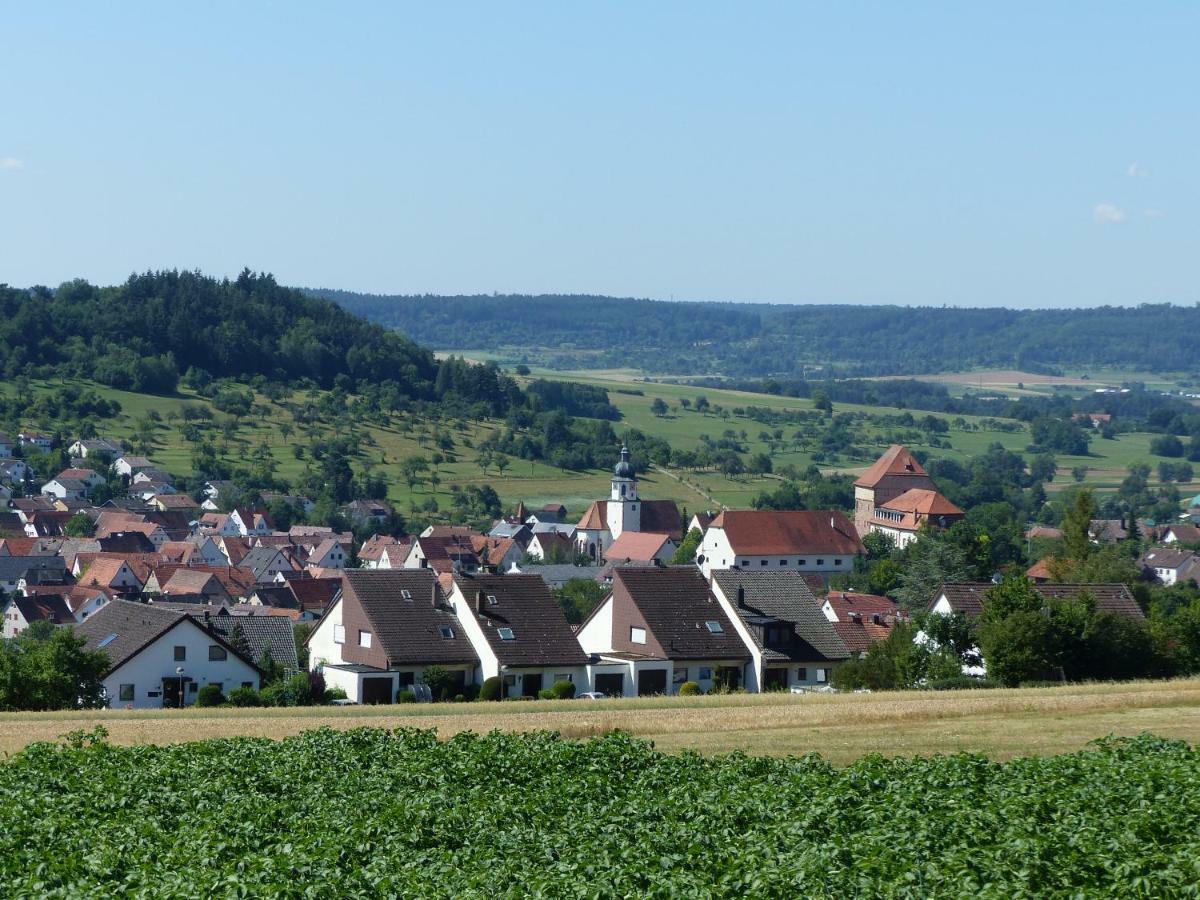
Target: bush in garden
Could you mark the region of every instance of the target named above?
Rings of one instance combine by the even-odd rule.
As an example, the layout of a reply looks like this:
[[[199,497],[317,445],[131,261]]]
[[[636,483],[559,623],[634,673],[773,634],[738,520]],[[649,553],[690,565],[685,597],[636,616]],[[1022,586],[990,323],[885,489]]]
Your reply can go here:
[[[416,703],[416,696],[413,691],[405,689],[398,692],[396,698],[396,704],[405,704]]]
[[[576,685],[572,682],[563,680],[555,683],[551,689],[555,699],[574,699],[576,692]]]
[[[257,707],[262,705],[258,691],[251,687],[239,687],[232,690],[229,695],[228,699],[231,704],[236,707]]]
[[[697,682],[691,681],[687,681],[680,685],[679,694],[681,696],[693,696],[701,694],[700,686]]]
[[[557,698],[553,690],[547,688],[545,689],[541,689],[538,693],[538,698],[542,700],[553,700]]]
[[[344,700],[348,699],[348,695],[344,689],[340,687],[334,687],[325,689],[323,696],[323,702],[329,704],[337,700]]]
[[[214,707],[219,706],[225,702],[225,697],[220,685],[216,684],[205,684],[199,688],[196,701],[196,707]]]
[[[501,679],[497,676],[488,677],[483,683],[478,694],[480,700],[485,701],[498,701],[501,697]]]

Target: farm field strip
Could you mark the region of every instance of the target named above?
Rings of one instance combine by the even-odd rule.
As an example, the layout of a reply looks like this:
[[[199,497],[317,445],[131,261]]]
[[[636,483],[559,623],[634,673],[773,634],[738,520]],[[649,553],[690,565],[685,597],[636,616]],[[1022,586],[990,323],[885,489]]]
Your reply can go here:
[[[442,739],[460,732],[552,730],[569,737],[589,737],[620,729],[668,749],[784,755],[819,752],[841,765],[871,752],[926,755],[967,750],[1000,758],[1076,750],[1108,733],[1130,735],[1148,731],[1200,743],[1200,678],[1175,681],[961,692],[816,695],[734,695],[691,698],[653,698],[590,702],[581,701],[489,704],[279,709],[211,709],[0,714],[0,752],[13,753],[32,741],[51,741],[68,732],[104,724],[116,744],[163,743],[228,736],[282,737],[320,726],[342,729],[362,726],[435,728]]]

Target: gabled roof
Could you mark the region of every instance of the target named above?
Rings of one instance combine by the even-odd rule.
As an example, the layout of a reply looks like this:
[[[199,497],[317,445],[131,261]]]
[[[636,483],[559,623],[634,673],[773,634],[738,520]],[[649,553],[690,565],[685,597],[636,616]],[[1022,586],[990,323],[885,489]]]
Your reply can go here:
[[[714,519],[709,528],[723,529],[735,554],[753,556],[800,555],[824,554],[850,556],[865,552],[857,533],[845,515],[837,510],[807,511],[736,510],[724,510]]]
[[[463,616],[474,615],[478,621],[491,649],[501,664],[517,667],[551,665],[575,666],[586,664],[590,659],[583,651],[564,615],[545,582],[535,574],[495,575],[491,574],[465,575],[459,574],[452,579],[466,601],[460,612]],[[498,633],[499,628],[512,628],[514,640],[502,640]],[[477,594],[483,598],[482,612],[476,612]],[[495,604],[487,600],[488,596],[495,597]]]
[[[12,603],[28,623],[45,620],[55,624],[73,624],[75,620],[72,612],[61,594],[39,594],[34,596],[24,597],[19,596],[13,598]]]
[[[282,555],[278,547],[266,546],[258,546],[250,549],[239,561],[239,567],[251,570],[258,580],[263,580],[268,573],[270,567]]]
[[[629,567],[614,569],[614,592],[622,586],[643,617],[649,630],[668,659],[750,659],[750,653],[730,622],[722,607],[711,594],[708,583],[696,567],[689,565],[674,567]],[[720,630],[714,633],[708,626],[709,621],[719,623]]]
[[[1200,542],[1200,526],[1189,523],[1184,523],[1180,524],[1172,524],[1165,529],[1164,535],[1169,532],[1174,534],[1176,541],[1188,543],[1193,543]]]
[[[1141,561],[1143,565],[1152,568],[1180,569],[1196,558],[1196,554],[1192,551],[1167,548],[1152,548],[1142,556]]]
[[[0,581],[9,582],[15,582],[31,572],[36,572],[66,579],[66,571],[65,560],[57,556],[0,556]]]
[[[933,516],[964,515],[964,511],[951,502],[938,491],[920,488],[913,488],[880,506],[885,509],[924,516]]]
[[[122,568],[128,566],[123,558],[100,557],[95,559],[81,575],[78,583],[87,586],[112,587]]]
[[[782,646],[764,647],[754,627],[749,629],[767,660],[809,661],[848,659],[849,651],[821,609],[821,604],[812,593],[803,577],[797,572],[720,570],[713,573],[714,580],[726,598],[749,626],[754,620],[771,619],[793,624],[794,638]]]
[[[1071,600],[1086,592],[1095,599],[1097,612],[1143,619],[1144,614],[1127,586],[1123,584],[1093,583],[1057,584],[1043,583],[1030,586],[1045,599]],[[929,606],[930,612],[940,597],[945,596],[953,611],[969,617],[975,617],[981,614],[986,603],[988,593],[995,585],[991,583],[944,583],[932,599]]]
[[[907,618],[907,614],[901,609],[896,601],[886,596],[846,591],[830,591],[824,598],[840,621],[849,619],[852,613],[856,613],[868,619],[875,615]]]
[[[225,647],[231,654],[257,669],[253,660],[247,659],[228,644],[223,638],[182,612],[158,608],[153,605],[114,599],[75,628],[77,632],[87,638],[89,650],[103,650],[108,656],[110,663],[109,672],[114,671],[182,622],[186,621],[205,632],[217,643]]]
[[[478,658],[458,619],[447,602],[434,574],[427,570],[348,570],[342,579],[343,609],[357,603],[367,618],[391,666],[420,664],[461,663],[478,663]],[[442,637],[442,627],[449,627],[452,637]]]
[[[295,597],[301,609],[308,611],[314,611],[323,612],[333,601],[342,587],[341,579],[326,578],[298,577],[287,580],[286,584],[290,589]]]
[[[926,471],[904,445],[894,444],[854,482],[856,487],[874,488],[887,476],[923,476],[928,477]]]
[[[669,534],[640,531],[636,532],[624,531],[609,547],[604,554],[605,559],[613,561],[627,560],[641,562],[649,562],[656,559],[670,539]]]
[[[239,629],[244,636],[248,651],[246,655],[256,663],[262,659],[265,651],[269,649],[273,660],[281,665],[287,675],[295,674],[299,669],[293,624],[290,619],[270,616],[205,616],[205,611],[188,611],[192,617],[200,617],[211,631],[221,636],[232,646],[237,646],[239,642],[236,636]]]

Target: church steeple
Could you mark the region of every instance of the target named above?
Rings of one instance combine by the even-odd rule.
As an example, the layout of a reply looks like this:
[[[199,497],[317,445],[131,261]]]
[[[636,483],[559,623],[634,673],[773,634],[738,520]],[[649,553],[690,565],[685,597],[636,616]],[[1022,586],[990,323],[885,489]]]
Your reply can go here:
[[[611,501],[621,502],[637,500],[637,481],[635,472],[630,460],[630,454],[627,446],[622,446],[620,459],[614,468],[611,489]]]

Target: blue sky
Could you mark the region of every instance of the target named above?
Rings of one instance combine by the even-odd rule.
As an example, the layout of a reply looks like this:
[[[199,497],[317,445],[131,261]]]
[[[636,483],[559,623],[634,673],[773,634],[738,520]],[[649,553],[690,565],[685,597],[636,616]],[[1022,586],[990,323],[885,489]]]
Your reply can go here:
[[[1200,301],[1200,3],[769,3],[273,4],[244,0],[235,4],[0,3],[0,282],[56,284],[73,276],[113,284],[133,271],[176,267],[232,275],[245,266],[274,273],[284,283],[389,293],[557,292],[787,302],[1056,306]]]

